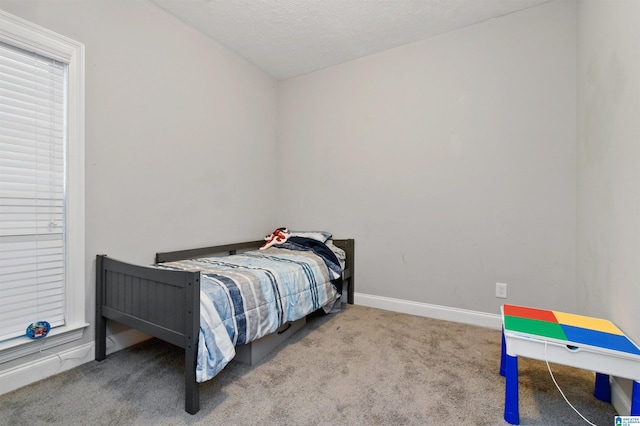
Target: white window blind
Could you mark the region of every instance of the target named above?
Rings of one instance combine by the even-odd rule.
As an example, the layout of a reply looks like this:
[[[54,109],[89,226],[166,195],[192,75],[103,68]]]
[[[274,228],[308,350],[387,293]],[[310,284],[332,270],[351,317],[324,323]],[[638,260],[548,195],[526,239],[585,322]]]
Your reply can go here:
[[[65,161],[67,104],[66,99],[67,64],[5,44],[0,42],[0,342],[24,335],[28,325],[37,321],[48,321],[52,327],[65,325],[65,292],[66,172]]]

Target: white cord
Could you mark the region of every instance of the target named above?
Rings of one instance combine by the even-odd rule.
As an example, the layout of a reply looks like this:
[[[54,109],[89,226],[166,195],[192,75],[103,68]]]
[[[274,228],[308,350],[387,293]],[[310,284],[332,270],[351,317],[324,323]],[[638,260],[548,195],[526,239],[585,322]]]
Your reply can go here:
[[[591,422],[586,418],[570,403],[565,395],[559,386],[552,372],[548,361],[547,352],[547,343],[545,340],[545,361],[550,375],[555,385],[562,396],[568,405],[587,423],[592,426],[597,426],[597,425]]]

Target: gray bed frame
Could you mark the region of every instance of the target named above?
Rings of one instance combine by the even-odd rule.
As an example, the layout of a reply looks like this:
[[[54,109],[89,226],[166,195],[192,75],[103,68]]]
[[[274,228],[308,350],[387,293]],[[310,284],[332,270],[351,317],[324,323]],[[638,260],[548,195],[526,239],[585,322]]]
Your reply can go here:
[[[96,262],[96,340],[95,359],[100,362],[106,358],[106,330],[107,320],[113,320],[185,349],[185,410],[191,414],[199,412],[199,389],[196,381],[197,349],[200,324],[199,296],[200,292],[200,272],[168,270],[136,265],[116,260],[105,255],[98,255]],[[220,255],[228,255],[259,248],[265,241],[260,240],[248,242],[208,247],[156,254],[156,263],[160,263],[193,258]],[[347,303],[354,304],[354,239],[338,239],[332,242],[346,252],[346,266],[342,276],[347,290]]]

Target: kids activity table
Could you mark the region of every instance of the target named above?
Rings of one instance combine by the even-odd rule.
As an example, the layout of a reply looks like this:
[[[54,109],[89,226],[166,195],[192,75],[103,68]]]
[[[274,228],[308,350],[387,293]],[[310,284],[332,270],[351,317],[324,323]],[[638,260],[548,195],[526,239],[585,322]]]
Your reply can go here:
[[[505,400],[504,419],[511,424],[519,424],[518,370],[517,357],[520,356],[595,371],[596,379],[594,395],[600,400],[611,402],[609,375],[633,380],[631,416],[640,416],[640,348],[612,323],[607,320],[548,310],[506,304],[501,307],[503,323],[500,375],[505,376]]]

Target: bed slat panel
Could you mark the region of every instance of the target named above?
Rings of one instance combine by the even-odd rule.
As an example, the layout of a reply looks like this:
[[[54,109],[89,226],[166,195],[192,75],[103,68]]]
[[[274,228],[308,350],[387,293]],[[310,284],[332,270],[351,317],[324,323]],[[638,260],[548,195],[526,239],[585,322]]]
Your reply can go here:
[[[104,302],[104,306],[134,317],[144,318],[163,327],[183,330],[185,326],[185,318],[179,314],[179,310],[172,308],[177,304],[183,306],[186,302],[185,288],[164,284],[119,273],[110,273],[106,281],[107,295]]]
[[[103,268],[101,295],[101,306],[97,306],[102,316],[124,324],[184,348],[194,340],[185,330],[189,329],[187,322],[192,316],[193,307],[185,308],[187,304],[192,302],[187,293],[193,291],[193,285],[196,280],[199,295],[199,272],[170,271],[121,263],[105,256],[102,260]]]

